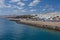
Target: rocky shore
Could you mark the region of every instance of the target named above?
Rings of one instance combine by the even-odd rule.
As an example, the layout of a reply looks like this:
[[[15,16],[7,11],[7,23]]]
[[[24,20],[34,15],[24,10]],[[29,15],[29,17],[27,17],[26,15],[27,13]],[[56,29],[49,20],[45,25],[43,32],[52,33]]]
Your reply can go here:
[[[36,21],[30,20],[18,19],[10,19],[11,21],[15,21],[15,22],[24,24],[29,25],[31,25],[39,28],[43,28],[55,30],[59,30],[60,32],[60,22],[48,22]]]

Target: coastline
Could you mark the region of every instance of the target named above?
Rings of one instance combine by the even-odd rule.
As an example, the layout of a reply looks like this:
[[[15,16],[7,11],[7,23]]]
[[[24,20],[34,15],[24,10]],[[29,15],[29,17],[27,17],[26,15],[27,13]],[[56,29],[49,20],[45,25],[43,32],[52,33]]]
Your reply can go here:
[[[37,21],[29,20],[17,19],[9,19],[12,21],[16,21],[14,22],[23,24],[30,25],[34,26],[38,28],[44,28],[49,29],[56,30],[60,31],[60,22],[47,22]]]

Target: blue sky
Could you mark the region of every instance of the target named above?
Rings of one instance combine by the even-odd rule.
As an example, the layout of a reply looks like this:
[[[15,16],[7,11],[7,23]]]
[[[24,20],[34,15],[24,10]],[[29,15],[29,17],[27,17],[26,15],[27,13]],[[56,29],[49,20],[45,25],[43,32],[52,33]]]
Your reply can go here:
[[[0,0],[0,15],[10,15],[17,14],[15,15],[24,14],[36,14],[45,13],[56,12],[60,12],[60,0]]]

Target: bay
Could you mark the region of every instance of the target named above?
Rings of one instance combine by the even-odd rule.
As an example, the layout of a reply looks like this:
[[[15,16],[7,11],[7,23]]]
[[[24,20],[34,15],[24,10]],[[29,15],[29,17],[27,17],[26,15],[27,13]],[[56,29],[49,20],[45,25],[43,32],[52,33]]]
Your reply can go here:
[[[0,40],[60,40],[60,32],[58,31],[47,30],[45,29],[36,28],[32,26],[22,24],[18,24],[15,22],[7,20],[9,19],[4,18],[0,18]]]

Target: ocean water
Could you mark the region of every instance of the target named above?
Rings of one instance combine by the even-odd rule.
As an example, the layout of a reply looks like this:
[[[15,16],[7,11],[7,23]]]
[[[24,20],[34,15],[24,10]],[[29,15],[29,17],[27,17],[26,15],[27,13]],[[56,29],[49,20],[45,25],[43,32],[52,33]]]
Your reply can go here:
[[[36,28],[32,26],[21,24],[17,24],[16,22],[10,21],[9,20],[4,18],[0,18],[0,40],[60,40],[60,32],[58,31],[49,30],[38,28]]]

